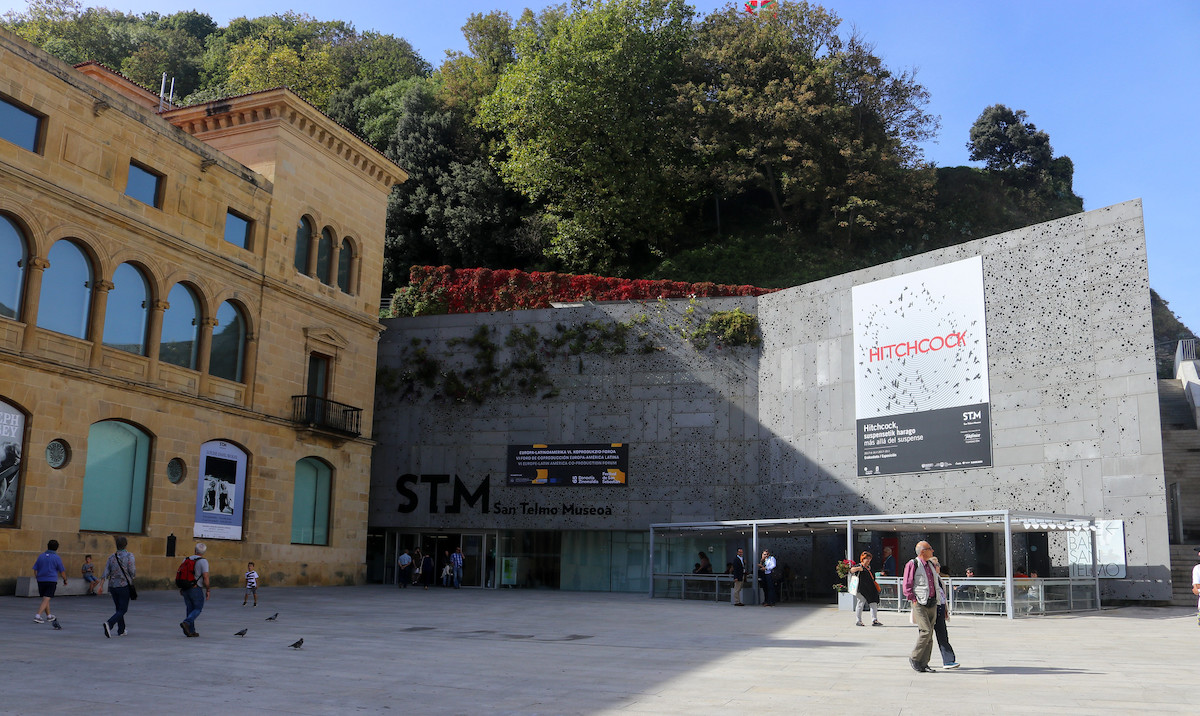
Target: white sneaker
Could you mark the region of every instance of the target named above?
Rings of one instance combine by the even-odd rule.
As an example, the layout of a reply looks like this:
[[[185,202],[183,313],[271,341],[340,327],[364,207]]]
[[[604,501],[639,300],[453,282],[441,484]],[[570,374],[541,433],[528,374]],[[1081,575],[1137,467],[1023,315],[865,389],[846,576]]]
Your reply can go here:
[[[120,632],[116,635],[119,637],[124,637],[128,635],[128,630],[124,631],[126,632]]]
[[[953,662],[949,664],[944,664],[943,669],[958,669],[961,665],[957,662]]]
[[[34,618],[33,619],[34,623],[43,624],[46,620],[42,618],[40,614],[35,614]]]
[[[47,621],[54,621],[56,620],[56,616],[52,614],[48,614],[46,618]]]

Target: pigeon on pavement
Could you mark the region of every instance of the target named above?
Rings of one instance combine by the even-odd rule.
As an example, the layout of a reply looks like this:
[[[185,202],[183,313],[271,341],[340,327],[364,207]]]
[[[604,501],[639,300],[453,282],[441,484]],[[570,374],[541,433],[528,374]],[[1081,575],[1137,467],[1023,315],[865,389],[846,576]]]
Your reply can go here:
[[[279,613],[276,613],[271,616],[265,619],[265,621],[276,621],[278,616],[279,616]]]
[[[244,628],[244,629],[234,633],[235,636],[244,637],[248,631],[248,629]]]
[[[61,630],[62,626],[60,624],[59,620],[55,619],[52,623],[53,628],[56,630]]]
[[[302,638],[288,646],[294,649],[299,649],[303,646],[304,639]]]

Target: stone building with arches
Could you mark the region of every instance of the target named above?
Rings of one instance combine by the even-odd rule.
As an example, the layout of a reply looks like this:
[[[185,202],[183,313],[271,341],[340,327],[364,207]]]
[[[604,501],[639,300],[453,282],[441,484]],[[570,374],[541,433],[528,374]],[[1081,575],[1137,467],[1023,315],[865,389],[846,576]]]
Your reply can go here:
[[[379,304],[387,194],[407,174],[377,151],[287,89],[270,90],[180,109],[96,62],[73,67],[0,30],[0,364],[0,593],[11,593],[49,539],[57,539],[71,578],[86,554],[111,551],[111,534],[124,534],[137,557],[141,582],[166,586],[195,536],[207,541],[217,584],[232,584],[253,560],[267,584],[340,584],[362,582]]]

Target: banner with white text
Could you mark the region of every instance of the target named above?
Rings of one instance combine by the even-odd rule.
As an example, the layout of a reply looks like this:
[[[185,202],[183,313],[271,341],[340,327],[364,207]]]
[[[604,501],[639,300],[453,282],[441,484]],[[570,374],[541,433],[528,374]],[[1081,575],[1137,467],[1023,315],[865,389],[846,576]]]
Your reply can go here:
[[[856,434],[859,475],[880,475],[991,466],[990,405],[982,260],[981,256],[853,287]]]
[[[628,466],[628,445],[620,443],[611,444],[509,445],[506,485],[511,486],[535,486],[626,485]]]

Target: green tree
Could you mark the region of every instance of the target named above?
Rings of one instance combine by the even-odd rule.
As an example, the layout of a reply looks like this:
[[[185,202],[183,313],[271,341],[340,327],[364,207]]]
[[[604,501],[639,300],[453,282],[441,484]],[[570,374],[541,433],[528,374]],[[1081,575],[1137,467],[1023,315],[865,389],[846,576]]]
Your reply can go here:
[[[516,29],[516,60],[506,68],[495,91],[484,102],[480,113],[485,126],[504,137],[500,163],[502,178],[532,201],[544,204],[547,219],[556,229],[548,252],[569,269],[622,274],[662,253],[679,224],[682,207],[689,197],[682,169],[689,156],[673,86],[680,76],[683,54],[691,40],[693,13],[682,0],[598,0],[576,2],[570,14],[549,23],[535,22],[528,12]]]
[[[263,34],[247,38],[229,49],[229,70],[226,88],[235,93],[259,91],[285,85],[319,108],[323,108],[335,88],[335,66],[329,49],[318,42],[305,41],[298,49],[294,47],[295,35],[288,33],[285,27],[277,24],[269,26]]]
[[[473,13],[461,29],[468,44],[469,53],[450,52],[438,71],[441,82],[439,98],[449,109],[461,115],[469,124],[475,120],[480,102],[494,91],[503,72],[515,59],[514,27],[511,18],[507,13],[496,11],[485,14]]]
[[[731,6],[709,15],[699,27],[697,42],[688,57],[688,79],[679,85],[679,102],[693,114],[694,146],[700,159],[695,181],[723,198],[754,201],[761,195],[776,225],[789,235],[809,235],[810,240],[837,241],[845,250],[861,249],[865,238],[892,238],[918,221],[931,197],[932,173],[921,160],[918,143],[933,133],[938,122],[924,111],[929,96],[910,73],[893,73],[856,36],[843,40],[836,32],[841,21],[833,13],[806,3],[786,3],[770,14],[748,15]]]
[[[988,170],[1001,171],[1027,168],[1036,170],[1044,168],[1049,164],[1053,154],[1048,135],[1043,131],[1038,130],[1032,122],[1028,122],[1026,112],[1022,110],[1013,110],[1004,105],[996,104],[988,107],[982,112],[970,129],[970,137],[967,145],[970,161],[985,161]]]
[[[409,267],[414,264],[451,264],[459,267],[522,265],[533,224],[523,221],[522,202],[506,188],[487,158],[475,153],[475,144],[460,142],[462,121],[438,102],[433,82],[412,84],[399,104],[399,117],[385,154],[409,172],[409,180],[394,188],[390,197],[385,246],[385,295],[407,282]]]

